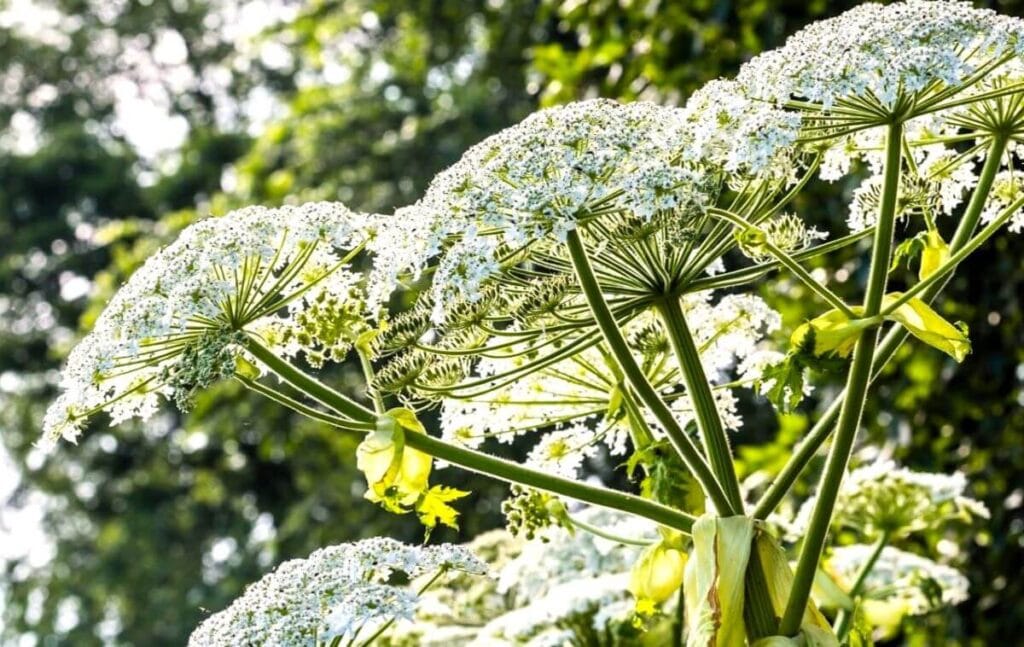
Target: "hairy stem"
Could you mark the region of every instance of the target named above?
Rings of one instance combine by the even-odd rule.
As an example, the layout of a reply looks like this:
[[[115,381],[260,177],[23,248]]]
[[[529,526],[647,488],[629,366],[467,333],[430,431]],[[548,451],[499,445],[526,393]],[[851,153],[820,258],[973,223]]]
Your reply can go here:
[[[658,303],[657,308],[665,325],[668,337],[675,353],[694,412],[706,453],[710,460],[712,470],[734,509],[742,513],[744,506],[727,434],[723,426],[699,353],[677,297],[670,296]],[[774,634],[777,625],[763,569],[755,552],[748,567],[746,578],[744,615],[750,637],[754,639]]]
[[[828,303],[845,314],[850,319],[859,318],[843,300],[826,286],[818,281],[790,255],[766,238],[761,243],[764,247],[777,261],[780,265],[791,271],[798,280]],[[710,209],[712,214],[729,222],[737,228],[737,232],[748,230],[759,231],[757,227],[746,220],[741,216],[722,209]]]
[[[297,388],[314,400],[357,422],[374,422],[377,417],[375,413],[344,395],[318,381],[310,379],[309,383]],[[283,372],[293,372],[298,371],[291,364],[277,355],[250,335],[246,337],[244,348],[265,366],[279,376],[284,377]]]
[[[678,297],[668,297],[657,304],[657,309],[665,325],[667,334],[675,354],[693,409],[706,454],[716,478],[721,485],[733,510],[741,514],[743,510],[742,496],[732,458],[731,448],[704,369],[700,355],[684,316]]]
[[[793,636],[799,630],[830,525],[835,501],[848,464],[864,407],[879,333],[876,328],[863,332],[855,346],[846,384],[846,394],[839,416],[835,437],[817,493],[817,498],[809,525],[803,541],[788,601],[779,629],[783,636]],[[882,193],[864,305],[864,318],[875,317],[880,312],[885,290],[892,246],[901,168],[903,129],[902,122],[897,120],[888,126]]]
[[[641,402],[650,410],[665,430],[671,443],[721,515],[726,516],[738,513],[716,479],[712,470],[690,438],[679,424],[671,410],[650,383],[641,367],[633,356],[618,324],[605,301],[599,284],[594,274],[578,230],[572,230],[566,238],[571,259],[583,292],[595,320],[619,368],[633,388]]]
[[[845,398],[845,391],[839,394],[824,412],[755,507],[754,517],[765,520],[785,497],[801,473],[830,435]],[[979,177],[979,181],[950,243],[950,249],[954,254],[964,247],[972,237],[977,227],[1008,142],[1004,137],[996,137],[992,141],[987,152],[986,162]],[[873,358],[871,381],[875,380],[910,334],[901,326],[894,326],[884,337]],[[951,277],[947,275],[941,282],[929,285],[920,296],[923,301],[930,303],[941,293]]]

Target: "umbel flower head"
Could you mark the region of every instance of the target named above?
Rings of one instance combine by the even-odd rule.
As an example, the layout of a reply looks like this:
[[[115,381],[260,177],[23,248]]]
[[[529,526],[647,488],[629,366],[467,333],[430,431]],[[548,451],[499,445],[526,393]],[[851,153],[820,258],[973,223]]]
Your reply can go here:
[[[488,572],[486,565],[464,547],[451,545],[414,547],[386,538],[374,538],[354,543],[337,545],[318,550],[307,558],[288,561],[252,585],[226,609],[209,617],[193,633],[189,642],[190,647],[226,647],[238,645],[273,645],[277,647],[305,647],[335,638],[352,639],[358,633],[366,638],[390,620],[412,619],[419,598],[412,590],[388,584],[394,573],[399,572],[411,577],[453,570],[480,576]]]
[[[856,530],[863,537],[870,540],[883,535],[892,538],[939,527],[945,521],[959,519],[968,522],[978,518],[988,518],[989,514],[983,503],[963,495],[967,482],[962,473],[950,475],[920,472],[899,468],[890,460],[880,460],[854,470],[844,479],[836,504],[833,523],[838,527]],[[807,526],[814,503],[812,498],[802,506],[794,523],[795,535],[801,535]]]
[[[863,4],[832,19],[816,22],[789,38],[784,46],[756,57],[743,67],[737,79],[753,97],[786,103],[792,97],[819,103],[828,111],[845,99],[866,98],[886,109],[891,109],[902,95],[918,95],[957,86],[986,65],[994,64],[1008,57],[1024,55],[1024,22],[986,9],[974,9],[969,2],[911,0],[887,5]]]
[[[868,621],[883,633],[893,633],[904,616],[926,614],[942,607],[959,604],[968,598],[968,580],[957,570],[913,553],[887,546],[881,552],[862,586],[862,607]],[[860,544],[835,548],[823,567],[842,586],[848,589],[856,579],[866,561],[871,558],[874,547]]]
[[[506,357],[497,352],[480,358],[465,382],[449,386],[443,399],[441,421],[444,436],[454,442],[478,448],[488,437],[510,444],[523,434],[535,433],[540,438],[526,462],[544,470],[576,478],[584,461],[604,444],[612,455],[625,455],[630,425],[621,387],[608,365],[607,352],[596,342],[551,365],[521,376],[518,371],[531,360],[520,348],[506,349]],[[685,296],[681,303],[693,332],[706,372],[714,378],[714,398],[726,427],[737,430],[743,423],[736,411],[735,389],[720,384],[739,371],[741,382],[750,377],[747,370],[765,352],[759,348],[764,336],[780,327],[779,315],[758,297],[750,295],[728,295],[715,299],[712,290]],[[622,327],[654,387],[663,393],[683,425],[694,419],[693,407],[687,392],[679,388],[679,378],[662,325],[651,313],[643,313]],[[657,420],[640,411],[657,438],[664,433]]]
[[[456,296],[476,296],[482,283],[501,268],[504,255],[552,235],[557,240],[586,220],[609,214],[627,214],[641,221],[650,221],[660,214],[673,213],[680,226],[714,196],[714,184],[704,168],[681,160],[689,126],[682,110],[643,102],[623,104],[607,100],[592,100],[539,111],[518,124],[487,139],[469,150],[460,161],[434,179],[418,208],[434,214],[434,242],[427,251],[434,254],[448,237],[457,239],[438,265],[434,294],[438,319],[443,302]]]
[[[71,352],[61,380],[62,394],[49,408],[44,421],[43,445],[51,445],[61,438],[74,442],[88,416],[103,409],[116,423],[132,417],[146,418],[156,411],[160,398],[172,398],[185,408],[196,391],[234,372],[239,342],[248,334],[256,335],[283,355],[304,351],[310,358],[342,355],[347,348],[346,325],[354,335],[377,306],[366,299],[367,285],[349,268],[352,257],[366,244],[377,221],[334,203],[314,203],[275,209],[250,207],[219,217],[203,219],[184,230],[175,242],[153,255],[112,298],[91,331]]]

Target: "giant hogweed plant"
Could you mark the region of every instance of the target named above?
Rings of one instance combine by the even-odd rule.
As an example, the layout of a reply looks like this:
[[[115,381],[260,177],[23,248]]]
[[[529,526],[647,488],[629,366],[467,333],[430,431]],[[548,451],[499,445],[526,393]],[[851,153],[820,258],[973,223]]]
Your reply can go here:
[[[958,3],[914,1],[887,6],[867,5],[814,25],[745,65],[736,79],[711,82],[680,108],[596,100],[545,110],[477,145],[433,182],[422,200],[391,215],[358,214],[337,203],[246,209],[196,223],[133,275],[68,359],[60,396],[47,413],[43,443],[77,439],[89,417],[105,411],[113,422],[151,416],[166,398],[186,410],[196,391],[225,378],[361,441],[354,459],[367,478],[366,498],[392,512],[416,514],[429,532],[438,525],[456,527],[461,491],[445,486],[433,467],[468,469],[512,484],[504,508],[518,558],[497,560],[498,584],[469,583],[487,570],[465,547],[409,547],[378,540],[337,547],[283,565],[197,629],[192,644],[425,644],[432,641],[486,644],[562,644],[817,645],[856,644],[897,630],[901,619],[965,599],[965,578],[921,553],[922,533],[949,532],[987,515],[958,476],[917,474],[880,461],[850,471],[861,415],[873,381],[903,343],[930,346],[961,362],[970,351],[968,331],[931,308],[959,264],[1003,228],[1024,229],[1024,22]],[[735,469],[728,436],[741,430],[736,391],[748,388],[787,412],[812,388],[812,370],[846,373],[846,382],[767,487],[743,487]],[[847,232],[821,232],[807,226],[794,201],[808,186],[867,170],[867,177],[851,196]],[[778,277],[801,282],[820,303],[820,313],[789,332],[752,287]],[[858,301],[844,301],[807,262],[828,265],[829,253],[850,246],[865,252],[868,274]],[[364,370],[365,389],[354,398],[316,376],[318,368],[353,356]],[[789,492],[815,455],[827,447],[827,460],[811,500],[794,503]],[[620,465],[640,486],[626,492],[600,485],[601,465]],[[396,313],[390,296],[416,281],[421,287],[415,306]],[[503,446],[528,436],[533,445],[524,461],[510,460]],[[440,433],[429,433],[422,421],[438,413]]]

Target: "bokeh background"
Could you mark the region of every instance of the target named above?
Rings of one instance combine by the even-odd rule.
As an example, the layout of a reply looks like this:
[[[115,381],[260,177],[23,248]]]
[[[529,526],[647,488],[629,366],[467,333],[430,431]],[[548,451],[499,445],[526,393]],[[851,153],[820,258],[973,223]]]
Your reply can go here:
[[[418,541],[421,529],[364,501],[349,441],[226,384],[203,396],[188,417],[168,412],[142,426],[94,426],[78,444],[47,455],[33,447],[63,357],[119,283],[151,252],[195,218],[246,204],[320,199],[343,200],[355,209],[386,212],[416,199],[432,176],[474,143],[544,105],[599,96],[680,104],[701,82],[735,72],[740,64],[815,19],[839,13],[854,2],[694,0],[361,0],[293,2],[286,0],[0,0],[0,645],[181,645],[207,609],[218,610],[274,564],[327,544],[378,534]],[[901,641],[917,644],[1019,644],[1024,628],[1024,320],[1024,236],[1005,234],[968,262],[940,304],[944,315],[969,323],[975,352],[959,367],[926,347],[902,354],[878,385],[886,410],[871,404],[865,437],[913,468],[949,472],[961,468],[993,513],[989,526],[968,536],[958,561],[971,578],[972,599],[954,610],[917,621]],[[772,474],[821,402],[813,400],[784,420],[753,414],[736,439],[744,472]],[[449,471],[445,482],[475,491],[464,509],[461,539],[498,525],[503,487]],[[820,227],[839,233],[851,184],[825,186],[796,206]],[[793,323],[805,318],[799,286],[776,282],[762,289]],[[863,272],[851,253],[840,289],[856,290]],[[1004,13],[1021,15],[1024,2],[985,3]],[[342,366],[330,378],[357,388],[355,373]],[[460,539],[446,530],[438,539]]]

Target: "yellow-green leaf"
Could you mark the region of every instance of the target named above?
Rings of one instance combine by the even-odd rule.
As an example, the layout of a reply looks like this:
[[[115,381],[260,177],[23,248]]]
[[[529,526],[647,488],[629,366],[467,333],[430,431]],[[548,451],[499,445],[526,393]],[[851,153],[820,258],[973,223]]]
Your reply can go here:
[[[768,593],[776,615],[780,616],[784,613],[786,603],[790,597],[790,591],[793,587],[793,572],[783,550],[769,533],[760,530],[754,543],[768,584]],[[839,647],[839,641],[828,626],[828,622],[812,601],[808,601],[800,627],[802,643],[795,643],[813,647]]]
[[[935,272],[951,255],[948,244],[944,241],[937,230],[929,230],[925,236],[925,243],[922,249],[919,272],[919,277],[922,281]]]
[[[457,521],[458,511],[447,503],[467,496],[469,492],[446,486],[433,486],[422,494],[416,506],[416,511],[420,521],[427,528],[428,532],[440,524],[458,530]]]
[[[425,428],[419,420],[414,412],[405,408],[393,408],[385,413],[385,416],[394,419],[401,428],[420,433],[426,433]]]
[[[366,476],[368,487],[365,497],[371,501],[381,503],[385,508],[397,512],[403,511],[403,506],[412,506],[427,489],[429,477],[432,467],[432,456],[405,446],[405,434],[407,429],[417,434],[417,428],[422,429],[412,412],[408,412],[412,417],[402,414],[408,410],[396,409],[378,419],[376,429],[363,440],[357,448],[357,466]]]
[[[854,604],[852,599],[827,572],[820,568],[816,571],[812,591],[813,597],[822,607],[832,609],[843,609],[848,611],[852,611]]]
[[[791,336],[791,342],[795,348],[805,348],[816,356],[828,356],[849,357],[862,331],[873,323],[869,319],[849,319],[841,310],[833,309],[798,327]],[[855,313],[859,313],[862,308],[852,308]]]
[[[644,614],[648,611],[653,612],[656,605],[667,600],[675,594],[682,585],[687,558],[686,554],[666,541],[662,541],[645,548],[632,568],[629,589],[637,600],[637,613]]]
[[[899,323],[905,327],[912,335],[931,346],[938,349],[954,358],[959,363],[971,350],[971,344],[963,329],[947,321],[920,299],[914,298],[899,307],[886,318]],[[900,298],[903,293],[895,292],[885,296],[882,308]]]

